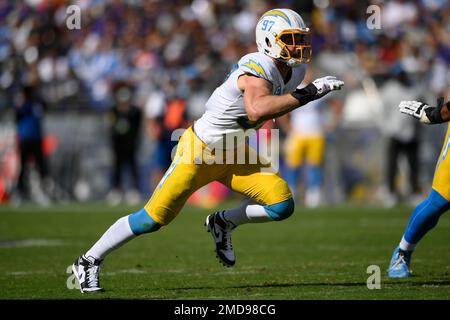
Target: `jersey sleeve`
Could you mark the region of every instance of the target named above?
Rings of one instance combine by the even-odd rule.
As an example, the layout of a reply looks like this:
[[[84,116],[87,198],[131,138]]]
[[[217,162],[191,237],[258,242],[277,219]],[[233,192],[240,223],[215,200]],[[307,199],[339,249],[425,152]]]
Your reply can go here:
[[[274,84],[276,79],[273,74],[273,67],[265,59],[261,59],[257,54],[248,54],[241,59],[238,64],[238,68],[240,73],[248,73],[256,76],[266,80]]]

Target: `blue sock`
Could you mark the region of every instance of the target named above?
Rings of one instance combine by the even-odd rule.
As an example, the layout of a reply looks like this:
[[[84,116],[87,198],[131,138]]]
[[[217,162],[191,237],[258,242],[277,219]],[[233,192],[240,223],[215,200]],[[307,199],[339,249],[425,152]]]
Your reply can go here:
[[[411,244],[417,244],[428,231],[435,227],[441,215],[450,208],[450,203],[436,191],[433,188],[427,199],[426,199],[415,208],[409,222],[404,235],[404,239]]]
[[[293,195],[295,195],[297,192],[297,185],[300,177],[301,169],[300,167],[294,168],[287,166],[286,165],[286,170],[285,179]]]
[[[293,214],[295,206],[294,200],[291,198],[289,199],[275,204],[263,206],[265,210],[272,220],[277,221],[283,220],[289,217]]]
[[[308,167],[308,174],[307,179],[308,185],[308,189],[312,190],[316,188],[320,187],[322,180],[322,170],[320,166],[316,166],[310,165]]]
[[[131,230],[135,235],[139,235],[156,231],[160,229],[161,225],[154,221],[146,211],[143,207],[142,209],[128,216],[128,220]]]

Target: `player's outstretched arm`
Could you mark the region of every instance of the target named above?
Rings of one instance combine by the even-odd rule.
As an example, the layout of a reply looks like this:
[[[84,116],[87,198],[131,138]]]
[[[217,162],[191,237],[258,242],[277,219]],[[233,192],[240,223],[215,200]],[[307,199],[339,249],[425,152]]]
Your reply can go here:
[[[248,118],[252,122],[256,123],[279,117],[295,109],[298,105],[298,100],[289,94],[278,96],[272,94],[272,84],[268,81],[252,75],[242,75],[238,80],[238,86],[243,92],[243,99]]]
[[[444,104],[444,97],[437,98],[437,107],[429,106],[428,104],[418,101],[401,101],[398,107],[400,112],[407,114],[413,117],[426,124],[437,124],[450,121],[450,101]]]
[[[272,94],[272,84],[268,81],[261,78],[250,75],[243,75],[238,80],[238,86],[244,93],[244,103],[249,120],[253,122],[258,122],[276,118],[281,116],[311,101],[322,97],[333,90],[340,90],[344,84],[343,81],[339,80],[332,76],[317,79],[307,86],[301,89],[297,89],[294,93],[278,96]]]
[[[344,85],[344,81],[340,80],[333,76],[327,76],[325,77],[316,79],[311,83],[305,87],[300,89],[298,87],[292,94],[299,102],[301,106],[313,100],[318,99],[335,90],[340,90]]]

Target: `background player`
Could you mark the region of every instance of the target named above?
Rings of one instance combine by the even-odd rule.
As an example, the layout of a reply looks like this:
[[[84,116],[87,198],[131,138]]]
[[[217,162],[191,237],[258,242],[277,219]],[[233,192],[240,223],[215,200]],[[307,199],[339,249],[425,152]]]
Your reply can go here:
[[[286,166],[284,176],[294,196],[298,197],[297,187],[301,176],[305,177],[305,192],[304,203],[306,207],[314,208],[322,203],[323,164],[325,153],[326,139],[326,135],[336,129],[341,117],[342,111],[340,104],[327,98],[323,98],[312,102],[303,108],[297,109],[281,118],[277,121],[284,130],[288,133],[285,143],[284,149]],[[314,79],[312,69],[310,67],[306,74],[304,82],[308,83]],[[330,118],[325,115],[325,105],[327,111],[330,110],[332,114]]]
[[[259,52],[248,54],[241,58],[223,84],[215,90],[206,104],[206,112],[192,127],[188,128],[180,139],[174,160],[156,188],[152,196],[144,208],[133,214],[123,217],[116,221],[86,253],[76,259],[72,269],[79,282],[82,292],[93,292],[102,290],[99,283],[99,266],[108,253],[139,235],[156,231],[173,220],[191,194],[203,186],[213,181],[219,181],[233,190],[246,196],[252,200],[238,208],[217,212],[208,216],[205,223],[215,242],[217,256],[222,263],[228,266],[235,265],[235,256],[231,241],[231,231],[240,224],[284,220],[293,213],[294,207],[292,196],[287,184],[276,172],[262,172],[264,166],[260,164],[219,163],[221,159],[213,152],[221,149],[234,150],[243,148],[247,160],[254,151],[247,144],[234,144],[235,136],[244,136],[247,130],[260,128],[266,121],[283,115],[334,90],[340,90],[344,83],[331,76],[317,79],[303,88],[297,89],[304,77],[306,65],[311,58],[310,30],[305,25],[300,15],[290,9],[275,9],[264,13],[256,25],[256,40]],[[212,158],[219,161],[206,162]]]
[[[450,125],[448,125],[446,136],[435,171],[431,192],[425,200],[416,206],[411,217],[398,247],[394,250],[388,271],[389,278],[402,278],[411,276],[412,272],[410,268],[411,256],[417,244],[424,236],[428,232],[436,225],[441,215],[450,208],[450,160],[448,156]],[[450,121],[450,101],[444,104],[444,97],[438,99],[436,107],[432,107],[424,103],[417,101],[402,101],[399,106],[400,112],[410,115],[422,122],[428,124],[437,124]]]

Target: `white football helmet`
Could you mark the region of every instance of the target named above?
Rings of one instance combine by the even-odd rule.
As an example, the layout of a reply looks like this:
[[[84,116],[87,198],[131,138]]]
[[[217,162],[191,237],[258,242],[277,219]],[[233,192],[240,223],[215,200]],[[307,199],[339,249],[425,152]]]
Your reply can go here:
[[[291,67],[299,66],[302,63],[310,63],[312,53],[311,40],[311,34],[300,15],[294,11],[289,9],[273,9],[263,14],[259,20],[256,27],[256,40],[258,51],[267,55],[273,58],[281,60]]]

